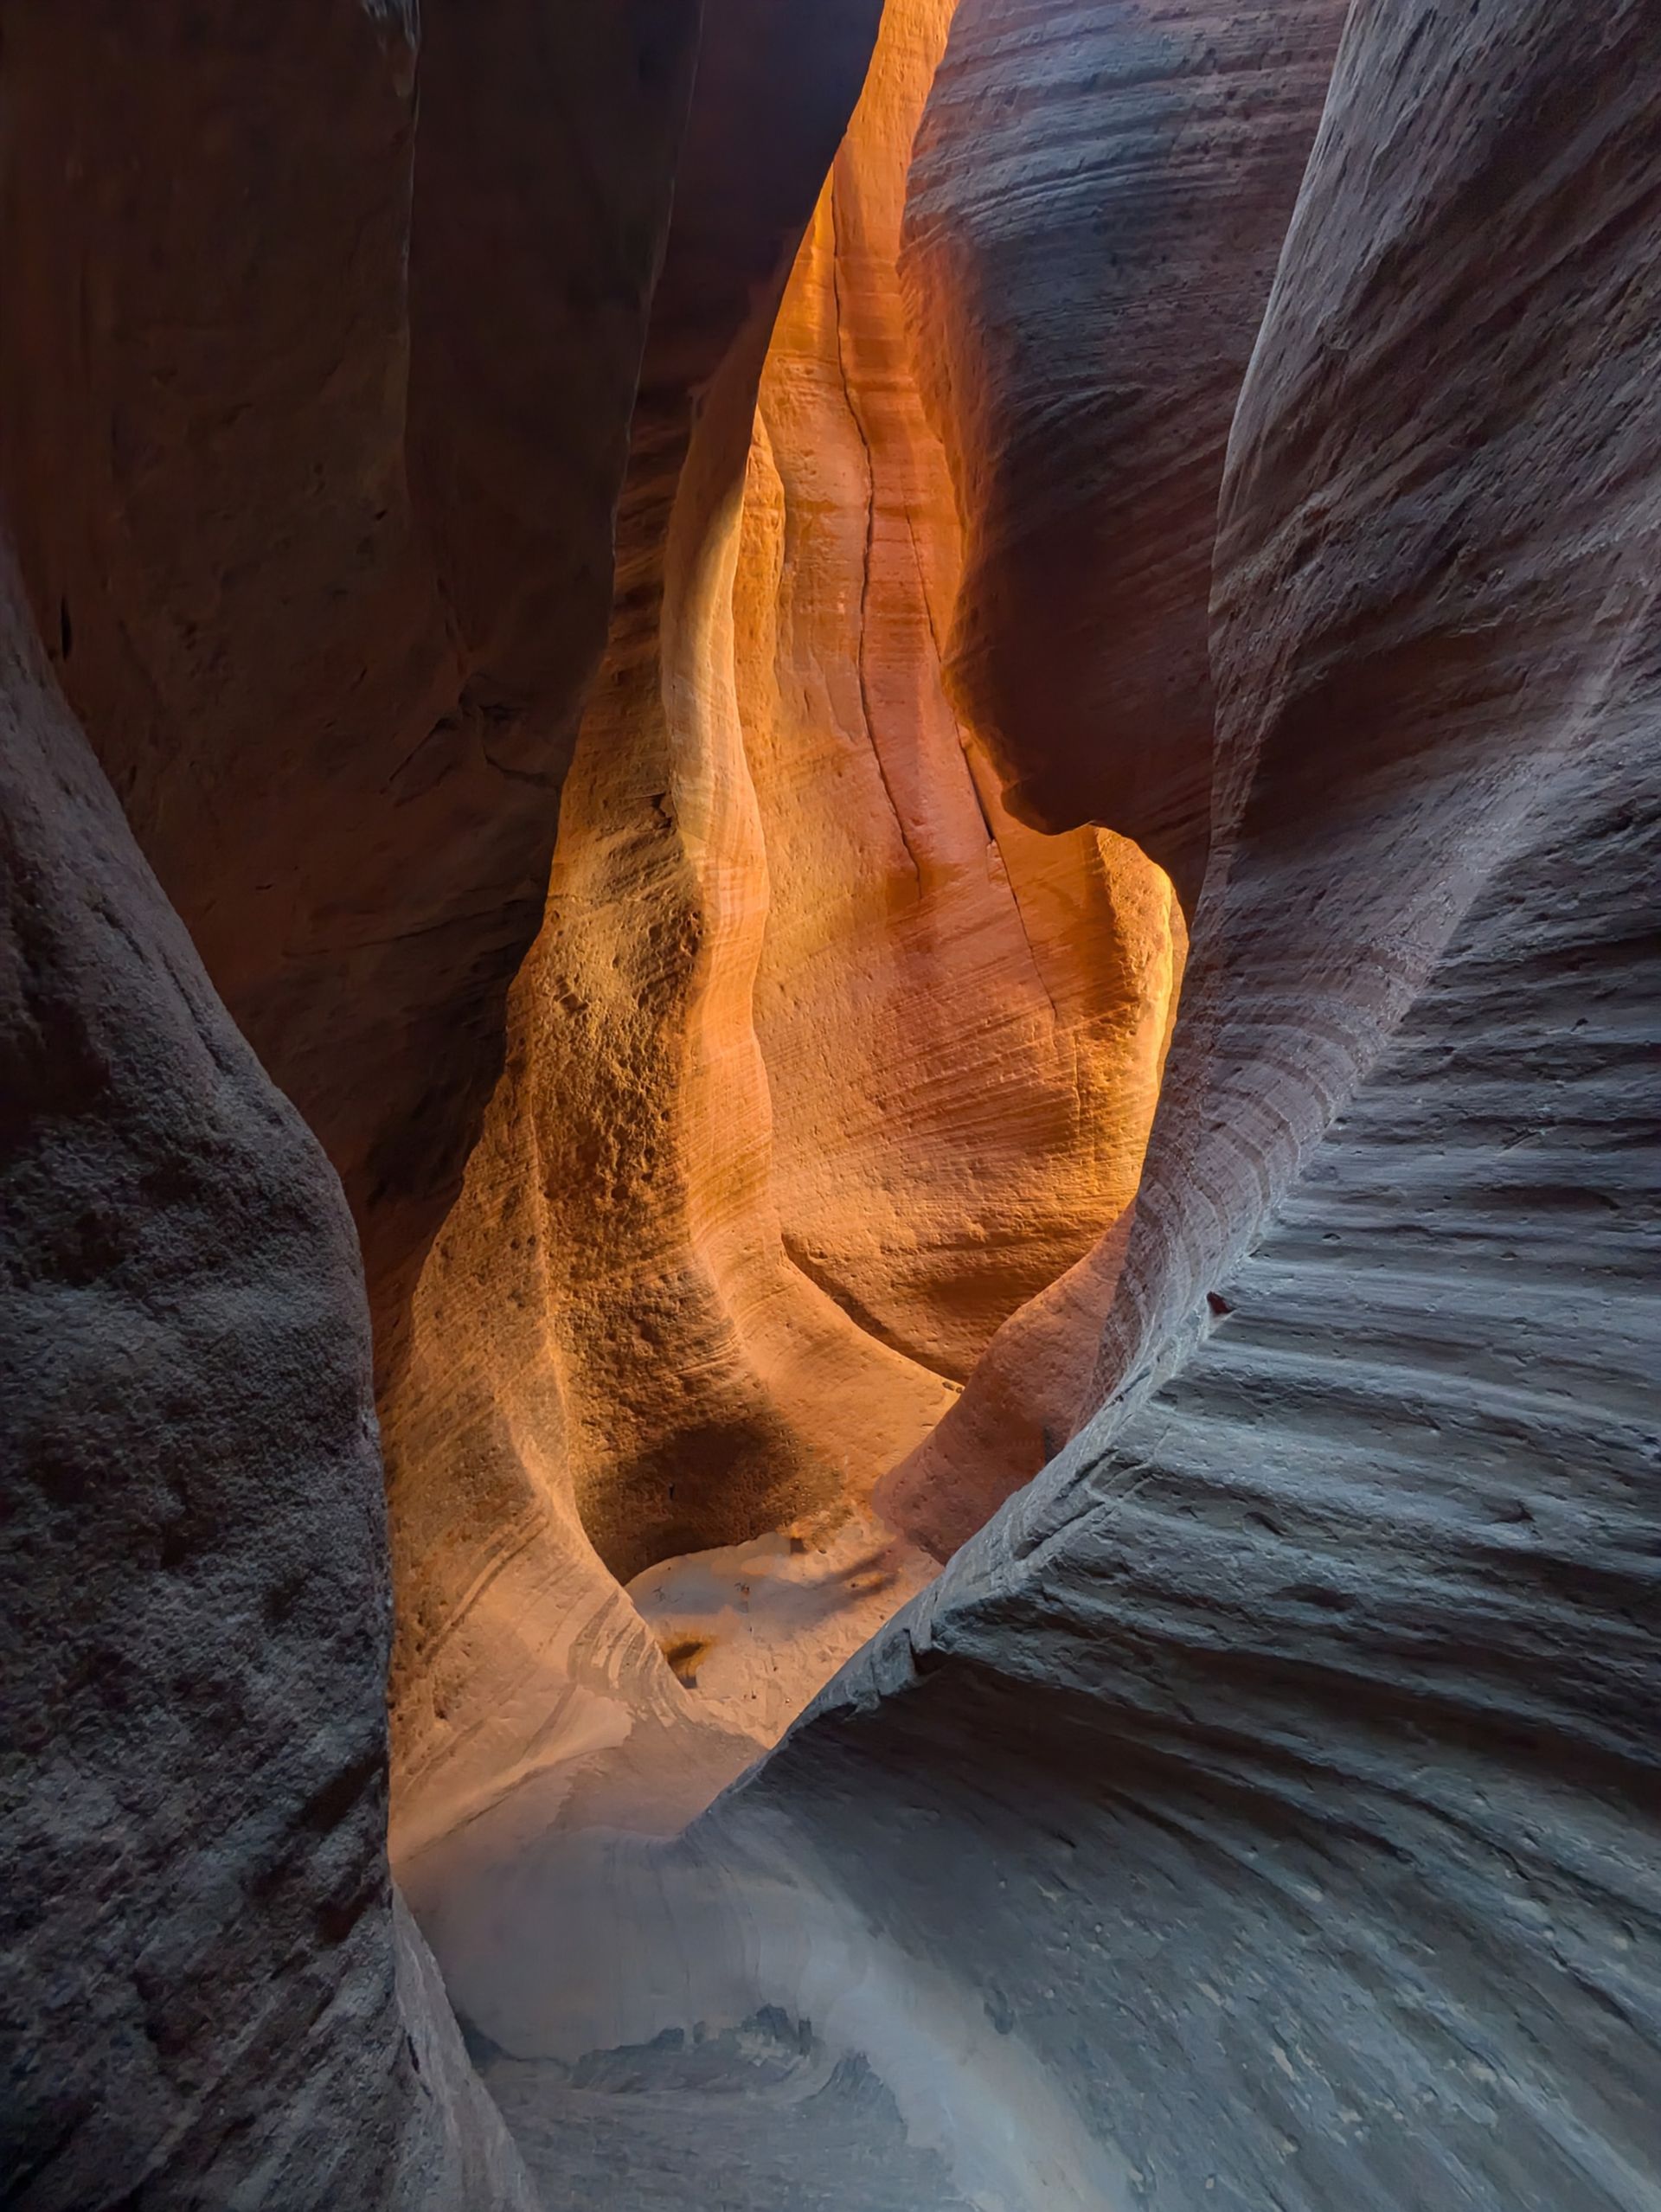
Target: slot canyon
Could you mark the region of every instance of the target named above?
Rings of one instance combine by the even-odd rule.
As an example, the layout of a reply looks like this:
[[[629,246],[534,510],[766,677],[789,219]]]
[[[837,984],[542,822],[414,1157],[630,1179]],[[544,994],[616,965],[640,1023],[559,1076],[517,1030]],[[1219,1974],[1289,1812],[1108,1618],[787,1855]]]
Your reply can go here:
[[[0,0],[0,1321],[6,1563],[3,2205],[64,2212],[1658,2212],[1661,2190],[1661,20],[1646,0]]]

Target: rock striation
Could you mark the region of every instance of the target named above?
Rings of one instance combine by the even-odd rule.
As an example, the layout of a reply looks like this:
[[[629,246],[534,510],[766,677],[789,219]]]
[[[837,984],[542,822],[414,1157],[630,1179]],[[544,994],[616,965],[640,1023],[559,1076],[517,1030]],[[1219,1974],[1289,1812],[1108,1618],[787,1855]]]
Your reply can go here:
[[[891,6],[867,83],[786,289],[761,381],[734,589],[737,701],[768,875],[766,917],[754,984],[754,1021],[768,1085],[773,1187],[788,1257],[869,1334],[953,1383],[965,1381],[998,1325],[1071,1264],[1125,1211],[1141,1163],[1178,965],[1165,878],[1126,840],[1086,828],[1052,840],[1014,820],[946,693],[940,655],[960,584],[960,535],[945,452],[921,407],[915,335],[897,275],[913,140],[946,41],[950,9]]]
[[[568,2069],[616,2052],[782,2019],[874,2075],[963,2201],[979,2204],[1459,2207],[1462,2212],[1640,2212],[1661,2183],[1652,2083],[1661,2008],[1652,1714],[1658,1683],[1653,1280],[1661,1162],[1653,1112],[1660,451],[1654,407],[1657,22],[1637,4],[1574,19],[1537,0],[1475,11],[1365,0],[1354,10],[1235,422],[1214,601],[1221,769],[1190,971],[1090,1417],[1050,1467],[848,1667],[757,1773],[670,1845],[485,1831],[471,1869],[570,1962],[558,1991],[509,1954],[464,1885],[432,1920],[460,2003],[511,2058],[516,2109],[539,2067],[542,2141],[572,2125]],[[759,2203],[791,2109],[782,2099],[755,2125],[730,2201]],[[614,2093],[612,2126],[645,2146],[651,2114]],[[599,1972],[594,1925],[638,1931]]]
[[[0,478],[19,553],[0,574],[0,1340],[6,1381],[4,2201],[20,2207],[787,2212],[1650,2212],[1661,2195],[1656,1264],[1661,1192],[1652,1069],[1661,978],[1661,21],[1650,0],[1360,0],[1220,9],[1203,0],[632,0],[301,3],[280,15],[17,0],[4,23]]]
[[[1190,907],[1203,869],[1209,813],[1214,706],[1205,620],[1217,503],[1229,426],[1328,83],[1344,0],[1221,6],[1184,0],[961,0],[920,132],[907,208],[905,276],[914,302],[924,384],[949,452],[965,528],[965,574],[951,625],[946,674],[955,701],[993,761],[1013,811],[1047,832],[1093,821],[1135,841],[1168,871]]]
[[[511,996],[508,1062],[466,1178],[420,1281],[408,1372],[384,1398],[402,1617],[396,1689],[400,1836],[413,1850],[510,1781],[605,1756],[678,1819],[775,1736],[837,1664],[934,1572],[933,1555],[869,1512],[872,1486],[930,1433],[998,1326],[1125,1215],[1140,1169],[1181,959],[1168,880],[1129,841],[1087,827],[1050,841],[1012,819],[945,695],[940,656],[960,562],[946,455],[923,414],[897,268],[911,145],[951,21],[942,0],[896,0],[882,14],[850,6],[762,39],[746,10],[711,12],[651,332],[619,524],[618,609],[566,787],[543,929]],[[732,119],[767,110],[766,134],[734,134]]]
[[[1215,710],[1208,615],[1217,509],[1230,425],[1323,100],[1344,8],[1328,0],[1226,10],[1183,0],[1081,0],[1066,6],[962,0],[927,104],[910,175],[902,257],[922,388],[949,455],[963,523],[964,570],[948,628],[946,683],[1016,814],[1051,832],[1093,820],[1132,840],[1163,865],[1191,911],[1210,841]],[[1003,1320],[953,1409],[879,1489],[882,1513],[943,1561],[1048,1461],[1084,1411],[1130,1228],[1120,1213],[1091,1249],[1073,1251]]]
[[[828,1497],[831,1478],[782,1416],[728,1305],[729,1293],[766,1324],[797,1286],[766,1215],[763,1080],[747,1025],[747,982],[762,919],[745,774],[720,632],[757,386],[779,293],[868,66],[878,11],[863,0],[831,8],[712,10],[646,352],[619,519],[617,606],[606,658],[577,744],[541,933],[511,997],[507,1063],[454,1209],[419,1283],[409,1367],[384,1407],[401,1620],[394,1687],[401,1846],[410,1851],[521,1776],[626,1745],[628,1766],[653,1769],[659,1817],[682,1818],[754,1755],[754,1736],[707,1725],[618,1582],[666,1557],[758,1535]],[[772,1332],[771,1362],[857,1404],[863,1338],[806,1283]],[[923,1375],[901,1441],[872,1416],[878,1465],[926,1429],[946,1395],[937,1378]],[[797,1356],[788,1333],[811,1300],[809,1355]],[[872,1345],[872,1363],[904,1376],[904,1362]]]

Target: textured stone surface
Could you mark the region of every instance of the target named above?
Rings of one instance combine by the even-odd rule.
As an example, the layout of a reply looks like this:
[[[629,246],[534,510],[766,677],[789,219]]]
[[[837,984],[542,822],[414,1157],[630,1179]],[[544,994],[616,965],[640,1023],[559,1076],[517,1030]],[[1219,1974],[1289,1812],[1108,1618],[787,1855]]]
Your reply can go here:
[[[1661,873],[1661,22],[1648,0],[1357,0],[1245,379],[1213,546],[1189,482],[1128,559],[1126,696],[1166,619],[1172,693],[1189,704],[1208,597],[1215,762],[1190,963],[1139,1194],[1065,1274],[1074,1199],[1043,1215],[1008,1134],[1049,1148],[1037,1183],[1103,1196],[1075,1146],[1115,1005],[1147,1103],[1160,962],[1085,957],[1097,917],[1160,938],[1131,864],[1007,823],[939,681],[959,552],[894,262],[909,125],[945,12],[891,6],[865,108],[811,215],[863,64],[868,2],[711,7],[624,485],[621,594],[575,757],[542,933],[509,1010],[506,1063],[387,1403],[399,1570],[406,1892],[430,1952],[388,1881],[383,1832],[385,1597],[367,1328],[345,1205],[141,858],[11,596],[5,601],[1,830],[9,2202],[80,2207],[515,2205],[529,2199],[476,2072],[499,2087],[549,2212],[1650,2212],[1661,2196],[1655,1103]],[[6,465],[36,612],[92,702],[189,564],[290,638],[227,622],[123,780],[152,840],[183,824],[235,901],[280,849],[244,843],[202,673],[265,685],[285,715],[319,540],[291,578],[258,457],[288,489],[293,446],[243,396],[183,409],[193,468],[205,420],[254,535],[140,527],[131,458],[183,391],[150,375],[135,414],[106,372],[145,330],[162,370],[195,359],[132,305],[240,191],[260,232],[292,87],[340,87],[324,170],[293,188],[328,196],[326,508],[383,433],[402,446],[409,555],[445,606],[440,784],[451,742],[531,748],[505,779],[548,808],[542,720],[600,621],[585,581],[618,469],[691,10],[430,12],[424,183],[407,24],[337,5],[191,44],[176,188],[133,151],[117,64],[150,51],[115,15],[87,14],[87,109],[57,149],[52,88],[74,80],[74,17],[24,3],[8,42]],[[995,484],[961,427],[1031,390],[1096,491],[1089,410],[1034,337],[1063,271],[1121,251],[1183,375],[1239,340],[1269,197],[1226,178],[1250,119],[1311,115],[1299,16],[1128,1],[1060,21],[968,0],[918,172],[913,307],[970,534],[959,700],[1002,684],[1042,765],[1097,547],[1049,499],[1051,651],[1004,613]],[[389,1060],[384,1125],[435,1150],[386,1200],[406,1258],[492,1077],[411,998],[386,1016],[436,1074],[431,1122]],[[978,1358],[965,1484],[869,1478]],[[596,332],[588,427],[561,449],[529,313]],[[509,958],[496,850],[462,998],[492,1032]],[[1142,780],[1151,843],[1193,803],[1192,752],[1106,749]],[[540,222],[516,220],[554,183],[587,281],[542,292]],[[804,1685],[910,1593],[773,1752],[713,1803]],[[965,1032],[984,1050],[984,1101],[959,1057],[909,1096],[895,1062]],[[326,718],[318,758],[381,741],[395,689],[362,656],[367,737]],[[1093,229],[1095,149],[1134,177],[1138,222]],[[1162,297],[1158,223],[1211,225]],[[1019,922],[1036,990],[1029,1056],[1009,952]],[[953,294],[989,228],[1028,244]],[[1048,1459],[927,1589],[930,1561]],[[953,202],[952,102],[982,148]],[[356,287],[387,346],[329,318]],[[587,486],[555,530],[557,448]]]
[[[842,2212],[853,2201],[865,2212],[972,2212],[951,2183],[938,2153],[910,2145],[894,2100],[862,2058],[828,2055],[816,2045],[811,2029],[773,2009],[721,2033],[691,2038],[672,2029],[651,2045],[588,2055],[571,2066],[518,2062],[496,2054],[483,2068],[523,2142],[530,2167],[555,2202],[608,2202],[621,2186],[636,2212],[683,2212],[690,2205],[764,2202],[775,2212]],[[619,2111],[626,2112],[632,2125],[619,2134]]]
[[[1193,959],[1093,1417],[1058,1458],[842,1676],[758,1773],[675,1843],[631,1843],[488,1821],[432,1926],[467,2016],[519,2061],[565,2066],[678,2029],[721,2032],[770,2005],[866,2063],[970,2202],[1013,2207],[1645,2212],[1661,2189],[1654,2074],[1661,2010],[1653,1713],[1660,1679],[1654,1289],[1661,1170],[1652,1099],[1661,825],[1655,221],[1661,186],[1652,107],[1661,26],[1637,3],[1574,17],[1542,0],[1452,12],[1429,0],[1364,0],[1354,11],[1238,419],[1223,507],[1215,607],[1222,766]],[[509,1932],[543,1926],[570,1969],[556,1989]]]
[[[1658,523],[1654,419],[1642,400],[1653,364],[1635,231],[1653,203],[1656,172],[1642,94],[1619,86],[1620,55],[1651,52],[1645,10],[1620,8],[1597,26],[1554,27],[1547,10],[1514,4],[1458,29],[1431,16],[1356,17],[1236,421],[1219,527],[1214,649],[1221,702],[1212,862],[1124,1276],[1098,1370],[1098,1400],[1133,1374],[1146,1346],[1186,1320],[1241,1251],[1422,983],[1468,902],[1565,759],[1647,695]],[[1412,95],[1424,103],[1411,132],[1397,120]]]
[[[746,1020],[743,980],[760,920],[743,862],[725,865],[745,790],[735,723],[709,705],[731,673],[710,633],[728,582],[756,385],[780,289],[868,65],[878,12],[867,0],[828,8],[713,8],[645,367],[619,518],[617,612],[571,778],[543,931],[511,996],[507,1066],[457,1206],[419,1286],[410,1369],[384,1409],[401,1615],[394,1702],[406,1849],[518,1774],[606,1747],[657,1768],[658,1803],[684,1818],[675,1780],[696,1709],[594,1548],[628,1574],[665,1555],[757,1533],[829,1491],[744,1355],[725,1292],[758,1283],[763,1306],[788,1273],[751,1160],[760,1074]],[[828,1298],[800,1285],[824,1315],[810,1342],[831,1392],[865,1347]],[[754,1739],[715,1730],[690,1749],[696,1804],[754,1754]],[[701,1234],[713,1215],[734,1225],[712,1278]],[[911,1442],[946,1395],[937,1378],[922,1375]],[[897,1450],[877,1417],[874,1458]],[[706,988],[719,961],[725,992]]]
[[[1660,1168],[1643,1068],[1653,1045],[1657,843],[1655,276],[1644,239],[1661,189],[1646,91],[1658,59],[1653,15],[1632,7],[1583,23],[1523,3],[1459,22],[1432,7],[1357,10],[1240,415],[1220,548],[1218,657],[1225,751],[1218,838],[1103,1383],[1126,1395],[956,1568],[909,1632],[920,1652],[911,1692],[798,1741],[768,1785],[789,1801],[792,1757],[863,1903],[884,1885],[858,1804],[893,1788],[946,1843],[933,1895],[890,1853],[903,1941],[959,1964],[986,2003],[1004,2005],[1159,2202],[1639,2207],[1658,2187],[1652,2074],[1661,1965],[1653,1863],[1656,1571],[1653,1254]],[[1207,1340],[1139,1411],[1126,1413],[1197,1330]],[[988,1743],[1010,1746],[1010,1779],[989,1778]],[[933,1766],[936,1728],[962,1747]]]
[[[1586,774],[1546,792],[1526,850],[1496,882],[1252,1258],[1224,1280],[1228,1314],[1176,1377],[1110,1440],[1086,1436],[971,1549],[757,1787],[754,1819],[771,1797],[791,1824],[761,1835],[774,1869],[818,1852],[855,1908],[1017,2036],[1133,2177],[1106,2202],[1436,2205],[1639,2212],[1661,2177],[1651,2079],[1661,2009],[1661,1897],[1654,1885],[1657,1549],[1653,1395],[1658,1173],[1649,1077],[1658,963],[1644,944],[1660,847],[1661,792],[1632,774],[1644,733],[1630,731]],[[751,1992],[784,2003],[790,1975],[778,1967]]]
[[[837,151],[875,25],[870,7],[823,10],[761,40],[750,10],[712,11],[635,426],[612,640],[568,783],[543,930],[510,1000],[509,1069],[417,1296],[414,1357],[386,1407],[403,1622],[397,1685],[401,1829],[412,1847],[511,1777],[582,1758],[675,1775],[659,1797],[684,1818],[686,1775],[722,1781],[933,1569],[930,1556],[865,1512],[870,1486],[927,1436],[1000,1322],[1081,1255],[1129,1202],[1151,1118],[1176,971],[1170,885],[1133,846],[1087,828],[1048,841],[1007,816],[944,696],[939,649],[957,582],[957,527],[944,455],[920,408],[896,267],[909,149],[950,19],[942,0],[889,7],[856,114]]]
[[[420,1939],[395,1930],[385,1847],[387,1587],[380,1470],[369,1395],[369,1324],[350,1221],[333,1172],[226,1016],[45,668],[8,560],[0,614],[0,811],[5,926],[0,937],[1,1331],[8,1520],[4,1601],[4,2106],[0,2145],[5,2202],[38,2212],[92,2212],[99,2206],[527,2207],[529,2196],[497,2117],[470,2072]]]
[[[914,4],[889,8],[871,75],[787,289],[763,375],[734,587],[736,694],[767,871],[767,909],[754,988],[754,1019],[768,1084],[773,1189],[788,1257],[868,1331],[932,1371],[962,1382],[1000,1323],[1074,1262],[1124,1210],[1140,1168],[1172,979],[1168,885],[1137,850],[1087,828],[1049,840],[1011,818],[945,693],[940,653],[959,586],[959,534],[945,454],[920,402],[914,339],[896,273],[911,144],[952,11]]]
[[[911,176],[903,261],[926,394],[950,455],[965,529],[965,573],[950,625],[947,681],[1018,813],[1051,830],[1091,819],[1138,842],[1167,869],[1190,909],[1202,880],[1209,832],[1215,708],[1207,631],[1213,547],[1228,432],[1322,101],[1344,8],[1333,0],[1224,10],[1189,0],[1076,0],[1066,6],[962,0],[925,114]],[[944,1559],[1045,1463],[1080,1419],[1125,1253],[1127,1223],[1119,1217],[1005,1318],[954,1409],[878,1492],[882,1511]]]
[[[948,675],[966,720],[993,756],[1014,811],[1049,831],[1093,820],[1136,841],[1171,874],[1186,903],[1198,889],[1209,815],[1213,711],[1205,617],[1217,499],[1230,420],[1323,101],[1345,0],[1288,0],[1223,6],[1188,0],[961,0],[920,136],[907,216],[907,277],[916,304],[927,392],[950,452],[966,531],[965,580],[952,625]]]
[[[391,1352],[420,1256],[450,1202],[500,1061],[503,996],[537,926],[580,698],[602,646],[611,588],[611,537],[648,302],[664,234],[696,37],[694,0],[576,0],[552,13],[534,0],[305,0],[276,10],[212,1],[20,0],[7,10],[3,70],[8,118],[0,203],[9,305],[0,356],[0,458],[29,588],[64,685],[221,997],[341,1171],[362,1234],[382,1353]]]

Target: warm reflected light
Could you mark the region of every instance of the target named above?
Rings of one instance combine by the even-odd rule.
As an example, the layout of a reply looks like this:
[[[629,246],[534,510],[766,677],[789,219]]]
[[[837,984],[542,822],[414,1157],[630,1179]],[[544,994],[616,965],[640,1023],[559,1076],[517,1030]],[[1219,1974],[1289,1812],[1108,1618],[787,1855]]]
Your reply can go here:
[[[722,1786],[1034,1466],[1011,1434],[1059,1442],[1068,1359],[1082,1359],[1147,1143],[1181,964],[1181,918],[1165,875],[1127,840],[1088,827],[1048,837],[1016,822],[941,681],[963,553],[949,465],[920,397],[898,267],[909,150],[952,13],[945,0],[891,0],[867,89],[802,244],[768,349],[747,453],[711,392],[676,491],[656,625],[621,614],[566,787],[544,929],[513,996],[508,1065],[459,1202],[421,1279],[408,1370],[386,1413],[404,1622],[394,1696],[406,1851],[528,1776],[582,1771],[587,1817],[673,1824]],[[1093,1294],[1066,1304],[1068,1357],[999,1355],[1035,1315],[1055,1339],[1054,1286],[1089,1276]]]

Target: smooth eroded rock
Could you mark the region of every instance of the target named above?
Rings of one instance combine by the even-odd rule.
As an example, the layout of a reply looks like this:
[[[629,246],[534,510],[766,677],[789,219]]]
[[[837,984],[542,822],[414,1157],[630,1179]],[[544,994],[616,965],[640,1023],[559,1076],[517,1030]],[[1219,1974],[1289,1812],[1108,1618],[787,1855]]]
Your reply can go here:
[[[305,0],[287,8],[24,0],[8,11],[3,69],[8,123],[0,203],[9,306],[0,357],[0,460],[26,583],[60,678],[222,999],[339,1170],[363,1239],[382,1369],[394,1363],[414,1273],[452,1200],[499,1067],[505,992],[539,925],[562,780],[611,605],[612,529],[644,335],[683,129],[698,21],[690,0],[580,0],[553,15],[527,0]]]
[[[8,565],[0,650],[4,932],[0,939],[6,1487],[4,2040],[8,2087],[1,2127],[7,2202],[36,2212],[222,2202],[389,2208],[528,2207],[523,2173],[461,2051],[431,1963],[412,1975],[420,1939],[396,1937],[385,1840],[389,1599],[362,1271],[338,1180],[227,1016],[49,675]]]
[[[487,1828],[433,1927],[471,2015],[521,2061],[560,2068],[778,2012],[868,2067],[970,2201],[1119,2206],[1640,2212],[1661,2185],[1652,2072],[1661,2010],[1661,1898],[1656,1888],[1655,1252],[1661,1170],[1653,1108],[1661,642],[1656,595],[1661,454],[1655,410],[1658,23],[1639,4],[1574,17],[1541,0],[1453,13],[1429,0],[1364,0],[1353,14],[1238,418],[1223,507],[1215,612],[1222,766],[1193,959],[1093,1414],[1059,1457],[850,1665],[760,1769],[675,1843]],[[494,1937],[483,1900],[505,1895],[574,1962],[560,1988]]]
[[[949,451],[965,529],[965,571],[951,629],[947,677],[966,720],[992,757],[1012,811],[1049,832],[1092,820],[1133,840],[1168,871],[1190,908],[1203,869],[1209,811],[1214,712],[1206,615],[1218,494],[1229,426],[1318,119],[1345,8],[1341,0],[1220,6],[1203,0],[961,0],[919,138],[907,215],[906,273],[921,332],[926,388]]]

